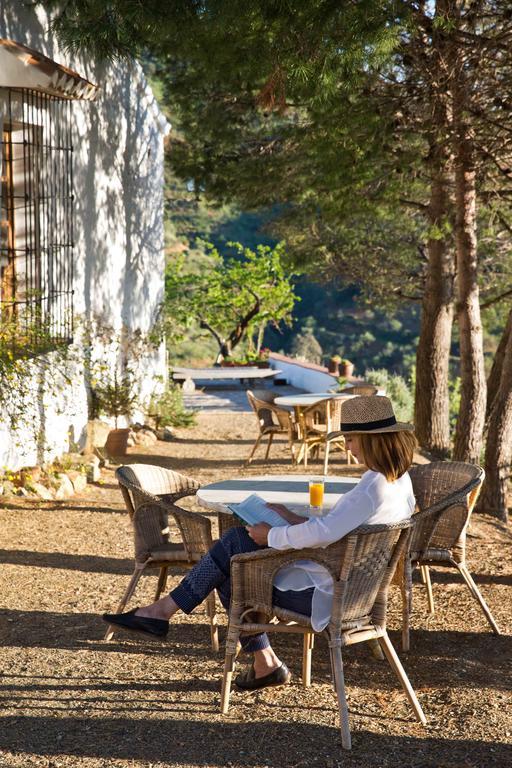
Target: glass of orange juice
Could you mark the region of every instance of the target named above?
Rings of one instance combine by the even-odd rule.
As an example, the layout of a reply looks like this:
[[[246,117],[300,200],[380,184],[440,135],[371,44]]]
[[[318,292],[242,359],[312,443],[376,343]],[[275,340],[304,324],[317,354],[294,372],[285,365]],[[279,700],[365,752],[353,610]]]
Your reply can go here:
[[[317,477],[309,480],[309,498],[311,511],[317,513],[321,512],[323,506],[324,494],[324,477]]]

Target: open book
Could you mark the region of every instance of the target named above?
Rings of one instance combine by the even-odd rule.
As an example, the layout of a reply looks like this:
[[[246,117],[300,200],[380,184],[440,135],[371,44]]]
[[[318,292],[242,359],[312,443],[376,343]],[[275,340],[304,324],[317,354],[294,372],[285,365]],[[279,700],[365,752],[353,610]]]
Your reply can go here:
[[[268,524],[272,527],[287,525],[287,521],[275,511],[269,507],[267,503],[263,498],[256,494],[252,494],[242,502],[234,504],[227,505],[232,512],[244,522],[250,525],[254,525],[263,522]]]

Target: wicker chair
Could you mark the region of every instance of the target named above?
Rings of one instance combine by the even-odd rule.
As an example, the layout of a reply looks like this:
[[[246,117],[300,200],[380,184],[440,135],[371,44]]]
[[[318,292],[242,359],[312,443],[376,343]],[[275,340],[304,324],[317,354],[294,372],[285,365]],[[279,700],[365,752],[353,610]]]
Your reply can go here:
[[[396,573],[395,580],[401,585],[403,601],[402,648],[409,651],[409,619],[412,608],[412,572],[416,566],[420,567],[423,581],[426,587],[429,611],[434,614],[434,603],[429,571],[429,565],[452,566],[459,571],[472,594],[478,602],[494,632],[499,634],[499,628],[468,570],[465,561],[465,549],[466,533],[472,510],[476,502],[484,477],[484,471],[478,466],[461,462],[434,462],[429,464],[413,467],[410,474],[419,511],[414,516],[415,523],[406,557]]]
[[[360,642],[377,640],[393,670],[399,679],[419,721],[426,723],[424,714],[402,666],[389,640],[386,629],[387,596],[390,582],[398,560],[406,547],[411,521],[392,525],[362,526],[339,541],[325,548],[311,548],[281,552],[270,549],[234,556],[231,561],[232,596],[226,645],[226,652],[221,701],[222,713],[228,712],[231,683],[240,633],[255,633],[263,631],[301,633],[305,635],[303,669],[307,668],[312,645],[309,639],[314,636],[310,618],[272,605],[272,587],[275,575],[281,568],[298,560],[312,560],[325,566],[332,575],[334,583],[333,609],[329,624],[323,632],[328,640],[334,684],[338,699],[343,747],[350,749],[351,744],[344,684],[341,648]],[[278,623],[269,623],[274,616]],[[257,621],[263,615],[265,622]]]
[[[309,452],[324,448],[324,460],[323,473],[327,475],[330,451],[331,447],[339,449],[346,454],[347,463],[358,463],[352,453],[346,450],[344,435],[338,431],[341,419],[341,411],[343,398],[330,398],[321,400],[310,406],[301,409],[299,417],[298,431],[300,443],[298,461],[304,459],[304,467],[307,468]]]
[[[177,501],[184,497],[194,495],[200,486],[195,480],[170,470],[158,466],[138,464],[122,466],[116,470],[116,476],[133,526],[135,551],[135,568],[127,588],[116,609],[116,613],[121,613],[135,591],[140,578],[147,569],[159,569],[155,600],[159,598],[166,585],[168,570],[172,567],[193,566],[212,546],[211,524],[209,519],[199,514],[188,511],[176,505]],[[213,591],[206,601],[207,614],[209,618],[212,648],[217,652],[219,648],[215,598]],[[169,516],[173,518],[181,534],[181,542],[170,541],[168,520]],[[109,626],[104,639],[109,640],[113,634],[113,628]]]
[[[268,443],[265,455],[265,460],[268,460],[270,449],[275,434],[286,434],[288,437],[289,445],[292,456],[292,460],[295,461],[295,456],[294,443],[296,434],[295,425],[292,414],[284,408],[276,406],[272,401],[273,398],[271,394],[265,393],[261,398],[261,392],[257,392],[260,396],[259,398],[254,391],[247,390],[247,397],[252,408],[257,417],[259,433],[250,455],[246,461],[246,465],[250,464],[259,445],[263,437],[268,437]]]

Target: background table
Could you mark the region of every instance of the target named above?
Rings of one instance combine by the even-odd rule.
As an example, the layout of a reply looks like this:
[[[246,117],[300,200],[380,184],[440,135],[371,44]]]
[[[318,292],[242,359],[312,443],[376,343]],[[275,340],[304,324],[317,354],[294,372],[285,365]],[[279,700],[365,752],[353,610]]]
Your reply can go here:
[[[309,474],[307,475],[268,475],[229,479],[201,487],[197,492],[197,498],[199,505],[216,511],[219,516],[219,527],[221,535],[227,528],[233,526],[233,514],[226,504],[239,503],[255,492],[267,501],[284,504],[297,514],[307,516],[309,511],[309,480],[320,475]],[[352,490],[359,480],[359,477],[343,476],[328,476],[325,481],[324,503],[323,507],[324,511],[330,509],[342,495]]]
[[[350,399],[356,396],[345,393],[305,393],[303,394],[280,396],[275,398],[274,403],[279,406],[299,408],[309,406],[326,399]]]
[[[242,366],[222,367],[203,368],[190,368],[174,367],[172,370],[172,378],[177,381],[182,381],[184,389],[192,392],[195,387],[194,380],[200,380],[211,381],[218,380],[239,379],[242,385],[250,379],[264,379],[273,377],[280,373],[280,370],[268,368],[259,368],[256,366]]]

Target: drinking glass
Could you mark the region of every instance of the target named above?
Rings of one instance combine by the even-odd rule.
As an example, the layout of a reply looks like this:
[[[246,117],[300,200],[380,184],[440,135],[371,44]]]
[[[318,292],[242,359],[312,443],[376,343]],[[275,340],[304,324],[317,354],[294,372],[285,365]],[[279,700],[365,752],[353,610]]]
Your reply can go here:
[[[323,506],[324,492],[324,477],[317,477],[309,480],[309,495],[310,509],[316,513],[321,512]]]

